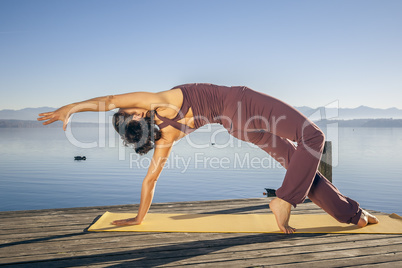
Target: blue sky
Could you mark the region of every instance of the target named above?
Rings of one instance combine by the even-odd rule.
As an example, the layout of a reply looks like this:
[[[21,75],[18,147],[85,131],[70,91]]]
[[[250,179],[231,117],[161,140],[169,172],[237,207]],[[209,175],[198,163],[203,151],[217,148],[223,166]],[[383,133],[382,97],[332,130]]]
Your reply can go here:
[[[58,107],[65,104],[98,96],[136,91],[162,91],[183,83],[204,82],[226,85],[245,85],[281,99],[295,106],[321,107],[338,99],[340,107],[355,107],[365,105],[379,108],[402,107],[402,1],[286,1],[236,1],[204,0],[126,1],[72,0],[42,1],[0,0],[0,109],[15,109],[46,106]]]

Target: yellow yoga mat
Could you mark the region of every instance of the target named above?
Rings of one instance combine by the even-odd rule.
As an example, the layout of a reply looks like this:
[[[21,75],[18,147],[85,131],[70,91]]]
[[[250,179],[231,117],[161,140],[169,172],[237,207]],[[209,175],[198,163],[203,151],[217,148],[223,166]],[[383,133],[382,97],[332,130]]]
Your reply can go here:
[[[274,214],[167,214],[149,213],[141,225],[118,227],[110,224],[115,220],[135,217],[137,214],[129,213],[114,213],[106,212],[87,230],[92,231],[117,231],[140,232],[197,232],[220,233],[279,233]],[[290,221],[289,225],[297,229],[296,233],[370,233],[393,234],[402,234],[402,217],[396,214],[386,215],[378,215],[379,224],[368,225],[366,228],[359,228],[352,224],[343,224],[338,222],[329,215],[321,214],[305,214],[301,215],[292,215]]]

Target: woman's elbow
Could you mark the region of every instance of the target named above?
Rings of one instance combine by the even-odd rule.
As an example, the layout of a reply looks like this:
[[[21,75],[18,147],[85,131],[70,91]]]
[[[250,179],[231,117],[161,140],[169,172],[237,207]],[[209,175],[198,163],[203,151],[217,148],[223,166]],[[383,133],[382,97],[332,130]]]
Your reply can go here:
[[[115,101],[115,96],[113,95],[109,95],[105,97],[106,101],[106,107],[107,107],[109,111],[114,109],[119,108],[116,104]]]
[[[149,175],[148,175],[144,178],[143,183],[145,183],[150,186],[151,186],[155,185],[157,181],[159,176]]]

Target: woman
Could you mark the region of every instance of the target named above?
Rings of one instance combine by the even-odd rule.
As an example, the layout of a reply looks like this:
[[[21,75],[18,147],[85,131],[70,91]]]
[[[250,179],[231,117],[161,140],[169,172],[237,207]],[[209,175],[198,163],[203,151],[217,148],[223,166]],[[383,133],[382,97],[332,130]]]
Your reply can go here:
[[[114,116],[114,126],[126,145],[132,145],[137,153],[144,154],[155,147],[152,160],[142,185],[140,206],[136,217],[112,222],[116,225],[132,225],[141,224],[151,205],[156,182],[171,151],[173,143],[200,127],[209,123],[218,123],[227,129],[230,134],[241,140],[254,143],[282,164],[287,170],[282,186],[276,191],[277,197],[271,201],[269,205],[276,218],[279,229],[288,234],[296,231],[288,224],[292,206],[302,203],[307,196],[315,203],[340,222],[356,224],[360,227],[379,222],[376,218],[360,208],[357,202],[343,195],[321,174],[317,170],[324,143],[324,134],[316,125],[292,107],[277,99],[246,87],[228,87],[209,84],[187,84],[174,87],[173,89],[157,93],[139,92],[95,98],[85,101],[64,106],[55,111],[40,114],[38,120],[45,120],[45,125],[59,120],[63,122],[63,127],[65,131],[70,114],[87,111],[108,111],[119,107],[119,111]],[[296,146],[290,141],[297,142]]]

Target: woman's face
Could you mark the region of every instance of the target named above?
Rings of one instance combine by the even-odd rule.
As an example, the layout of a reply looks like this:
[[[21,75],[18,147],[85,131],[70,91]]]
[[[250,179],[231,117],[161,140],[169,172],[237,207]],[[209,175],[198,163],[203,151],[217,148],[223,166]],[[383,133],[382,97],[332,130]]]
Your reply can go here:
[[[147,113],[147,110],[142,108],[120,108],[119,111],[133,116],[132,119],[137,121],[145,117]]]

